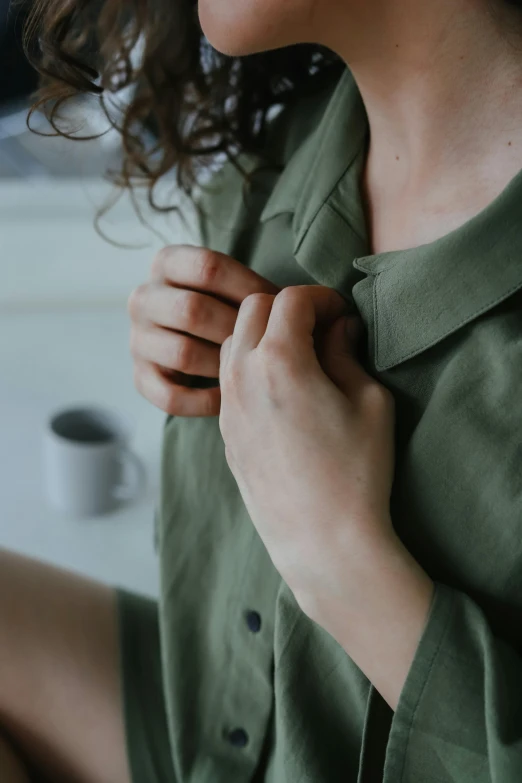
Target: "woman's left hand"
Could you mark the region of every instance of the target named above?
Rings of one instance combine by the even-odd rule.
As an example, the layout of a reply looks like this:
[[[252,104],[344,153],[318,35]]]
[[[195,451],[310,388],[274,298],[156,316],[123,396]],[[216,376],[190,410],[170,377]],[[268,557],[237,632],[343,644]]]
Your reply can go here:
[[[276,295],[256,294],[247,297],[241,305],[233,333],[222,345],[220,361],[221,408],[219,422],[226,449],[226,457],[252,520],[276,567],[294,594],[303,611],[326,627],[322,609],[341,597],[347,586],[347,574],[372,548],[393,545],[394,535],[389,509],[394,470],[394,401],[392,393],[365,372],[355,356],[362,325],[358,316],[349,316],[347,332],[340,297],[334,290],[320,286],[289,286]]]

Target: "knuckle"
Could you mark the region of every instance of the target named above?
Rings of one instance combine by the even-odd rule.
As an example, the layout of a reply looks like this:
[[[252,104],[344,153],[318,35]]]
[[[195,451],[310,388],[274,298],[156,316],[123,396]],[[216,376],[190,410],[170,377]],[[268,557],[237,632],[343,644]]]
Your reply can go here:
[[[151,266],[151,272],[154,277],[161,277],[165,276],[166,268],[167,264],[171,258],[173,249],[171,245],[168,245],[157,251],[153,259]]]
[[[204,312],[204,301],[203,296],[196,292],[190,291],[184,291],[183,302],[181,309],[181,316],[184,323],[186,325],[190,328],[203,322],[205,317]]]
[[[262,304],[268,301],[273,301],[274,296],[267,293],[260,292],[256,292],[246,296],[242,303],[243,304],[247,303],[247,306],[254,306]]]
[[[144,300],[148,291],[148,286],[145,282],[134,288],[128,298],[127,305],[128,312],[132,319],[138,318],[142,308]]]
[[[212,417],[216,415],[220,412],[220,408],[219,399],[215,395],[207,394],[202,400],[202,415],[206,417]]]
[[[287,286],[280,291],[276,297],[286,305],[292,303],[296,300],[302,299],[304,286]]]
[[[165,382],[161,390],[158,394],[158,406],[165,412],[171,415],[175,415],[178,411],[178,395],[175,387]]]
[[[220,272],[221,264],[219,256],[211,250],[204,248],[199,249],[197,261],[197,278],[201,285],[206,288],[211,286],[215,281]]]
[[[174,367],[183,372],[188,372],[192,365],[194,357],[194,347],[192,342],[190,339],[181,337],[174,350]]]
[[[134,385],[139,394],[156,407],[167,413],[175,414],[175,410],[168,410],[170,401],[167,394],[168,390],[167,384],[162,384],[157,388],[155,383],[150,383],[154,376],[154,372],[151,366],[144,362],[137,362],[134,367]]]

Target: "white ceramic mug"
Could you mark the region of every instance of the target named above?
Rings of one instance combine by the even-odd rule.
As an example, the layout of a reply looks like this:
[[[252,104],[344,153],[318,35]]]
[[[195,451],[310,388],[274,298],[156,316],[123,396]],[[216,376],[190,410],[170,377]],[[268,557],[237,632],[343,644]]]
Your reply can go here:
[[[54,507],[76,517],[87,517],[100,515],[115,508],[119,501],[136,499],[145,487],[145,470],[140,460],[127,446],[129,431],[126,420],[118,414],[100,407],[76,407],[59,411],[51,415],[46,425],[43,442],[44,480],[47,496]]]

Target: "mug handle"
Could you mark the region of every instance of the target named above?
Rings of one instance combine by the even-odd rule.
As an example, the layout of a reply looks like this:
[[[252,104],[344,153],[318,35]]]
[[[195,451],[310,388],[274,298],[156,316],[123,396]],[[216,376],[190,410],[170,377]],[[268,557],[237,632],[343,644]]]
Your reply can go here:
[[[124,446],[122,451],[116,458],[121,465],[123,474],[127,473],[127,478],[122,480],[121,484],[115,488],[113,494],[116,499],[124,501],[136,500],[144,491],[146,484],[146,473],[145,468],[141,460],[134,452]]]

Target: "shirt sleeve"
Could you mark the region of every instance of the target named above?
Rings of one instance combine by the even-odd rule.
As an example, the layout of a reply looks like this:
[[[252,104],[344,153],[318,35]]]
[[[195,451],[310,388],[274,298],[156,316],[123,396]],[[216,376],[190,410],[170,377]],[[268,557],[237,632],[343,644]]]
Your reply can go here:
[[[386,751],[383,783],[509,783],[522,780],[522,657],[517,649],[495,635],[481,607],[466,593],[436,581],[430,612],[392,720]]]

